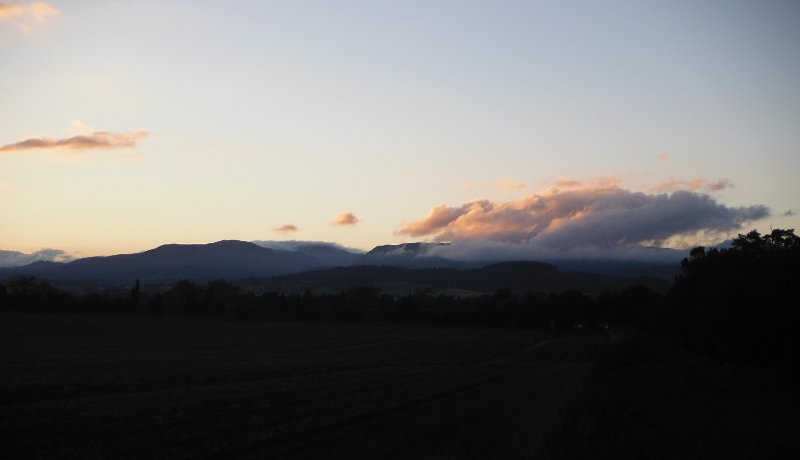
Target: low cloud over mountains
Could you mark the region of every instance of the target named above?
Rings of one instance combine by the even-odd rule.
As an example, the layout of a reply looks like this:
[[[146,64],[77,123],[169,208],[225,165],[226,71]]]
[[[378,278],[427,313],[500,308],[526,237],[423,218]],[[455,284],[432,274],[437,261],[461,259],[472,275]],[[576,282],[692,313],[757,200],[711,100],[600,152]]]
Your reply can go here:
[[[576,257],[605,257],[616,254],[616,258],[639,257],[642,251],[652,252],[642,246],[680,246],[683,239],[699,236],[719,242],[743,228],[744,224],[770,216],[770,209],[762,204],[745,207],[728,207],[707,194],[681,189],[670,194],[650,194],[627,190],[608,184],[563,190],[556,188],[507,202],[496,202],[484,199],[472,201],[457,207],[449,207],[443,204],[432,208],[426,217],[402,223],[397,234],[416,238],[427,237],[437,241],[452,241],[453,245],[436,249],[437,255],[453,257],[457,252],[464,258],[482,258],[481,254],[508,252],[520,255],[559,257],[571,254]]]
[[[34,262],[41,261],[68,262],[75,258],[59,249],[43,249],[30,254],[14,251],[0,250],[0,267],[23,266]]]

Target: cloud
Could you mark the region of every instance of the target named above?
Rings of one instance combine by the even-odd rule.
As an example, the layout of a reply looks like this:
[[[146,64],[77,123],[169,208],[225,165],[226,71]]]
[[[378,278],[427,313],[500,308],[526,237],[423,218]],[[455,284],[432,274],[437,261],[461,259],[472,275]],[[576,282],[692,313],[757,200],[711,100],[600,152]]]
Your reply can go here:
[[[658,160],[665,160],[669,159],[669,153],[665,151],[660,153],[656,156],[657,161]]]
[[[31,19],[40,24],[45,24],[49,16],[58,16],[60,11],[47,3],[39,2],[34,2],[29,4],[13,3],[0,3],[0,20],[9,20],[26,32],[30,32],[32,29]]]
[[[471,190],[477,188],[483,188],[490,187],[497,191],[521,189],[525,189],[526,185],[509,178],[502,178],[496,181],[484,181],[476,185],[472,183],[467,183],[461,187],[465,190]]]
[[[291,232],[296,232],[299,230],[298,227],[292,224],[286,224],[279,227],[273,228],[274,231],[281,232],[287,234]]]
[[[495,188],[498,190],[506,190],[523,189],[527,187],[523,184],[508,178],[503,178],[498,180],[495,184]]]
[[[61,12],[52,6],[42,2],[34,2],[29,5],[29,8],[32,15],[36,20],[42,23],[46,22],[46,18],[49,16],[58,16]]]
[[[25,10],[22,5],[15,3],[11,4],[5,3],[0,3],[0,19],[3,19],[7,17],[16,15],[23,14]]]
[[[251,242],[263,247],[282,250],[295,251],[304,246],[322,246],[344,250],[348,252],[359,254],[365,253],[364,250],[355,248],[347,247],[337,243],[320,241],[296,240],[283,240],[279,241],[273,240],[256,240]]]
[[[650,188],[649,192],[673,192],[682,190],[689,191],[704,190],[710,192],[723,190],[727,188],[733,188],[734,184],[728,178],[722,178],[714,182],[710,182],[705,178],[698,178],[688,181],[683,181],[670,177],[667,181],[656,185]]]
[[[9,187],[8,186],[7,184],[0,182],[0,189],[5,188]]]
[[[72,137],[60,139],[44,138],[30,138],[16,143],[5,145],[0,148],[0,152],[17,152],[31,150],[59,150],[80,151],[94,149],[106,150],[111,149],[133,148],[143,139],[148,135],[147,131],[141,130],[130,133],[93,132],[86,135],[77,135]]]
[[[336,216],[329,224],[333,226],[351,226],[356,225],[360,220],[352,212],[346,211]]]
[[[788,217],[793,216],[797,213],[794,210],[790,209],[781,215],[784,217]]]
[[[556,187],[570,189],[568,188],[573,188],[582,186],[584,184],[580,181],[575,180],[571,180],[564,178],[558,178],[556,181]]]
[[[26,254],[21,252],[13,251],[0,250],[0,267],[23,266],[38,261],[68,262],[75,259],[73,256],[66,253],[65,251],[57,249],[43,249],[30,254]]]
[[[733,188],[734,186],[730,180],[726,178],[722,178],[716,182],[706,185],[706,190],[711,191],[715,191],[722,190],[726,188]]]
[[[558,251],[574,250],[578,248],[610,248],[632,245],[660,246],[666,243],[679,243],[688,237],[699,236],[721,240],[732,232],[742,230],[742,224],[770,216],[770,209],[763,205],[744,207],[726,207],[707,194],[681,190],[668,194],[649,194],[634,192],[611,185],[586,187],[564,191],[555,188],[508,202],[495,202],[487,200],[475,200],[456,207],[449,207],[443,204],[435,207],[423,218],[401,223],[397,234],[412,237],[426,237],[438,241],[467,242],[483,241],[502,243],[531,245],[537,248]]]

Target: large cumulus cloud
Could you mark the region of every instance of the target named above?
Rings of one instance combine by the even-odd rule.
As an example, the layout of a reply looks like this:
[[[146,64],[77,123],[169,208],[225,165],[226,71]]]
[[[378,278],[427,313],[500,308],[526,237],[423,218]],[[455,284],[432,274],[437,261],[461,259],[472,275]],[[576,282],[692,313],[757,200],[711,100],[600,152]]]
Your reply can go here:
[[[613,184],[564,190],[552,188],[540,194],[533,194],[508,202],[495,202],[488,200],[475,200],[456,207],[449,207],[443,204],[432,208],[426,217],[402,223],[397,233],[405,236],[430,238],[436,241],[451,241],[459,243],[482,242],[522,245],[546,252],[594,251],[598,248],[612,249],[633,245],[659,246],[667,242],[700,234],[722,240],[731,233],[742,229],[744,224],[769,216],[770,209],[762,204],[745,207],[728,207],[705,193],[681,190],[670,193],[654,194],[625,190]]]

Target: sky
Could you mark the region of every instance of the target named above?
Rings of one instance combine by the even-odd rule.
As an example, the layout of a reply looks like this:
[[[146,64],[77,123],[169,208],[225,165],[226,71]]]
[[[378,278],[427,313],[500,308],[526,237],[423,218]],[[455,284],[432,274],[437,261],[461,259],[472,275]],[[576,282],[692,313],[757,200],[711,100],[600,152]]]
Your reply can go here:
[[[632,245],[682,248],[716,243],[751,229],[800,228],[800,4],[792,1],[720,2],[537,2],[77,1],[0,2],[0,250],[77,257],[144,251],[165,243],[208,243],[224,239],[329,241],[360,249],[409,241],[444,241],[516,251],[623,251]]]

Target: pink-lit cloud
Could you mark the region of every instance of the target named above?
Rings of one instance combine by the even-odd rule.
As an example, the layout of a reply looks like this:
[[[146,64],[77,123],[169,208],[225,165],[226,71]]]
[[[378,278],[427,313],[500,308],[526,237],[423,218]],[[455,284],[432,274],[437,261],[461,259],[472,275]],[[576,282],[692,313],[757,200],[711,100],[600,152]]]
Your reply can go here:
[[[417,238],[431,238],[437,241],[471,242],[482,241],[502,243],[534,245],[538,247],[564,250],[587,246],[608,248],[634,244],[657,245],[680,236],[725,234],[742,229],[742,224],[770,216],[770,209],[762,205],[746,207],[726,207],[707,194],[681,190],[668,194],[649,194],[626,190],[612,185],[579,188],[562,191],[556,188],[507,202],[476,200],[454,207],[443,205],[435,206],[425,217],[401,223],[397,234]]]
[[[656,159],[661,160],[665,160],[669,159],[669,153],[665,151],[660,153],[656,156]]]
[[[297,226],[292,224],[285,224],[279,227],[273,228],[273,231],[281,232],[282,233],[287,234],[291,232],[296,232],[299,230]]]
[[[16,143],[4,145],[0,148],[0,152],[14,152],[44,150],[54,150],[81,151],[95,149],[103,150],[129,148],[137,147],[135,146],[148,135],[147,131],[142,130],[130,133],[95,132],[84,135],[77,135],[72,137],[60,139],[46,138],[30,138]]]
[[[360,222],[353,212],[347,211],[337,215],[329,224],[333,226],[353,226]]]
[[[697,178],[687,181],[678,180],[671,177],[665,182],[656,185],[650,188],[649,192],[673,192],[683,190],[693,191],[704,190],[708,192],[719,191],[728,188],[733,188],[734,184],[728,178],[721,178],[715,182],[711,182],[705,178]]]

